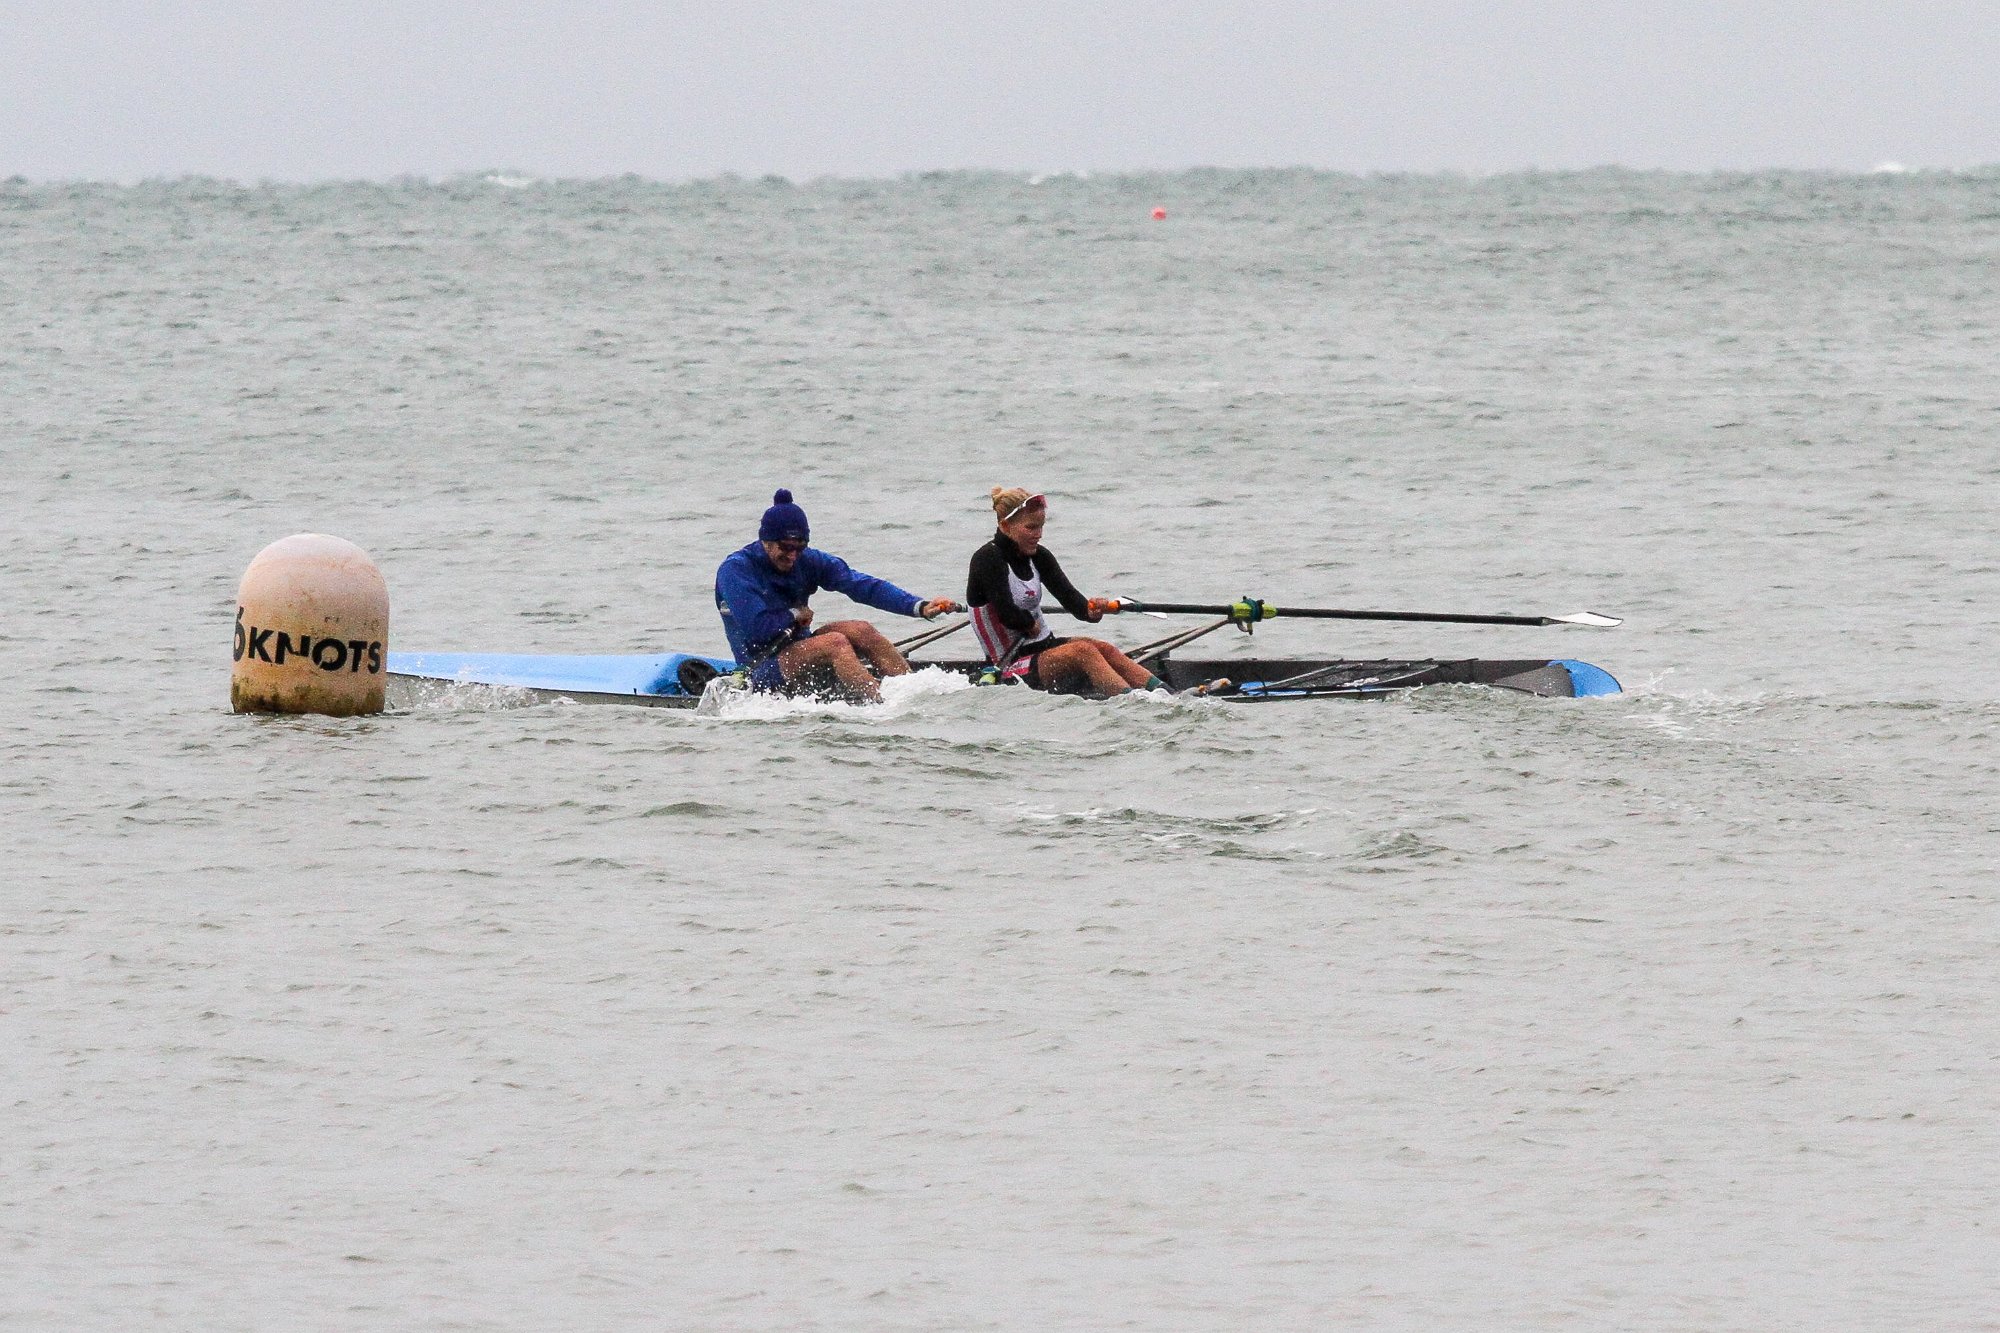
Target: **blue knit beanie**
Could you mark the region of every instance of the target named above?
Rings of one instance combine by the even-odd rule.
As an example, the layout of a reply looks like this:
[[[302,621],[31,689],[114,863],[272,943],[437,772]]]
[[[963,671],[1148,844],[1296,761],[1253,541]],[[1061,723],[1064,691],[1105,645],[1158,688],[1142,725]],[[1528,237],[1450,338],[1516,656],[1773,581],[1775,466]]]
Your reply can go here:
[[[761,541],[809,540],[809,526],[806,514],[793,500],[791,491],[781,488],[775,492],[773,504],[763,514],[758,535]]]

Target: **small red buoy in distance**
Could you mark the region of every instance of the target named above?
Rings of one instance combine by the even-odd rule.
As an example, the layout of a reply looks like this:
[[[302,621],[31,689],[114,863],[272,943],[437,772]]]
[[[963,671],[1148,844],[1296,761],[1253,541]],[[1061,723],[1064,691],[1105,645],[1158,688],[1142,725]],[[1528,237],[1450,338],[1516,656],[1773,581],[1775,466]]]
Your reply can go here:
[[[1167,212],[1163,207],[1156,207],[1152,208],[1151,215],[1152,219],[1156,221],[1165,220]]]

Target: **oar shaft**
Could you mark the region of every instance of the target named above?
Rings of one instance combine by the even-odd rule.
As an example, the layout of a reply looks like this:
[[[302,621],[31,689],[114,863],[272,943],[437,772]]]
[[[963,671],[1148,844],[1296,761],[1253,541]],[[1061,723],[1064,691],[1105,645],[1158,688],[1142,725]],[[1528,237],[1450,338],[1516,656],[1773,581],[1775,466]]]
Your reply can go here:
[[[905,654],[955,633],[970,623],[970,619],[962,619],[954,623],[940,628],[934,628],[914,636],[893,642],[892,646]]]
[[[1242,619],[1307,618],[1354,620],[1540,626],[1563,624],[1587,624],[1612,625],[1619,622],[1609,617],[1590,618],[1386,611],[1316,608],[1269,607],[1260,603],[1208,604],[1126,601],[1126,609],[1179,614],[1234,616]],[[1045,610],[1061,610],[1050,604]]]
[[[1311,608],[1284,608],[1277,613],[1285,618],[1308,618],[1511,625],[1543,626],[1560,623],[1549,617],[1506,615],[1399,612]],[[1205,613],[1190,608],[1190,613]]]

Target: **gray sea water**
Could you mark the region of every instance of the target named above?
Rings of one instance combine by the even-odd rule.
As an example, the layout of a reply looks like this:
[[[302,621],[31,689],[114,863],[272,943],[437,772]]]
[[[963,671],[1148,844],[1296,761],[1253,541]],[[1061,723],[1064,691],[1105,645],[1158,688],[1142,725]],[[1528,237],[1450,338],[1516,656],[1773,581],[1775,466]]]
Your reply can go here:
[[[27,1328],[1323,1329],[2000,1328],[2000,958],[1994,872],[1999,843],[2000,174],[1686,176],[1604,172],[1481,179],[1233,171],[1089,178],[946,174],[879,182],[466,180],[310,186],[0,184],[0,638],[12,700],[0,727],[0,1326]],[[1276,622],[1218,652],[1586,657],[1624,680],[1625,696],[1576,702],[1443,689],[1381,703],[1250,708],[1134,697],[1104,704],[920,682],[882,708],[760,707],[704,716],[457,693],[365,720],[244,718],[226,711],[235,580],[262,545],[298,530],[347,536],[385,571],[399,650],[722,651],[709,583],[779,484],[796,491],[821,546],[924,594],[958,592],[996,483],[1050,493],[1049,542],[1088,593],[1465,612],[1610,612],[1617,631]]]

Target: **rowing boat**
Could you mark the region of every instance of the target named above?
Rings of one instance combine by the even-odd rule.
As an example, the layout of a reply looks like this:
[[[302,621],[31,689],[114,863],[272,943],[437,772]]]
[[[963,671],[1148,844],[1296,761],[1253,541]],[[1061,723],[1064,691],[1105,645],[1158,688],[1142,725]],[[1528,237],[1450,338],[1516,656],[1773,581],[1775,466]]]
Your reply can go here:
[[[1231,703],[1263,703],[1338,697],[1372,697],[1441,684],[1479,685],[1545,697],[1594,697],[1621,693],[1619,683],[1601,667],[1575,660],[1257,658],[1177,659],[1162,654],[1148,663],[1172,690],[1188,692],[1225,677],[1233,684],[1209,696]],[[519,691],[530,699],[683,708],[698,706],[712,681],[735,672],[730,659],[691,654],[573,655],[391,652],[388,675],[409,690],[446,685],[476,685]],[[978,680],[988,671],[985,662],[911,660],[914,668],[936,667]]]
[[[1263,703],[1337,697],[1373,697],[1440,684],[1479,685],[1545,697],[1594,697],[1622,693],[1619,683],[1603,668],[1578,660],[1263,658],[1186,659],[1172,656],[1177,649],[1227,627],[1253,634],[1258,623],[1279,618],[1409,621],[1495,625],[1615,627],[1622,621],[1592,612],[1534,616],[1299,608],[1284,611],[1263,600],[1246,597],[1226,604],[1143,603],[1126,597],[1110,607],[1167,620],[1169,614],[1219,615],[1219,619],[1129,649],[1131,658],[1159,676],[1169,689],[1237,703]],[[694,708],[716,687],[742,686],[737,666],[730,659],[693,654],[540,655],[444,653],[390,653],[389,677],[408,686],[475,685],[522,691],[530,698],[681,708]],[[985,661],[917,659],[912,654],[967,627],[969,620],[961,619],[895,643],[914,668],[939,668],[987,685],[998,680]]]

